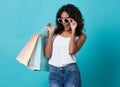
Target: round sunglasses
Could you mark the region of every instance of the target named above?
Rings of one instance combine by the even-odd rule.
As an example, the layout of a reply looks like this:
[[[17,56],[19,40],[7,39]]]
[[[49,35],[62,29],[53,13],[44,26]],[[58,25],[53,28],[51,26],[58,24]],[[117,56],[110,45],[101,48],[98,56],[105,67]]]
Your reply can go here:
[[[69,23],[69,22],[68,18],[63,18],[65,19],[61,18],[56,19],[58,20],[58,22],[62,24],[64,22],[65,23]]]

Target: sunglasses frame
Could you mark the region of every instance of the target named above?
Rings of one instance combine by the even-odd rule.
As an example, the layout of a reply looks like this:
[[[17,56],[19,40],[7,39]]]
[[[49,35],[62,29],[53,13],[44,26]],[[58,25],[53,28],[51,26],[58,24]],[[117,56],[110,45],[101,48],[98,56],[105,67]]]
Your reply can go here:
[[[58,22],[62,24],[63,22],[67,24],[69,23],[69,19],[68,21],[69,18],[58,18],[58,20],[57,18]],[[68,22],[65,21],[66,19],[67,21]],[[61,19],[61,23],[60,21]]]

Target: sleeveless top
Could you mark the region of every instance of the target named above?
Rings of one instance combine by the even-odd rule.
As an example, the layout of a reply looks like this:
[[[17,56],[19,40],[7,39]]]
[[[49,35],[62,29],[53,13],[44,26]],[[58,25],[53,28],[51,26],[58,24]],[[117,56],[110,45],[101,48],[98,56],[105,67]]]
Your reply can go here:
[[[49,64],[52,65],[56,66],[57,67],[62,67],[68,64],[72,63],[76,63],[76,55],[74,54],[75,55],[70,55],[69,53],[69,49],[70,37],[65,37],[67,38],[60,36],[62,35],[58,35],[54,36],[53,42],[52,55],[49,61]],[[75,38],[75,40],[76,42],[79,38],[77,35]]]

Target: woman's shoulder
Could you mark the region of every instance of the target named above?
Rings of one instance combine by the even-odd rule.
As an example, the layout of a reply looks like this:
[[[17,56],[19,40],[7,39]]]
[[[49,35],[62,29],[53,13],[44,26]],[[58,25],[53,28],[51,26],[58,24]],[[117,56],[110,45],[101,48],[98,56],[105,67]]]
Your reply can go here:
[[[79,37],[85,37],[86,39],[87,35],[85,33],[81,33]]]
[[[87,37],[88,36],[84,33],[82,33],[78,36],[80,40],[81,39],[86,39]]]

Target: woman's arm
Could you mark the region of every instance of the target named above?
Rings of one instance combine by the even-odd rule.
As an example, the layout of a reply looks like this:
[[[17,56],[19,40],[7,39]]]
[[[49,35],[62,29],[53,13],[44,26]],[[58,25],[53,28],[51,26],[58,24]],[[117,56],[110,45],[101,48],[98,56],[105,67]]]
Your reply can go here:
[[[84,34],[82,34],[80,35],[78,40],[76,42],[75,39],[75,35],[77,24],[77,22],[73,19],[70,18],[69,20],[71,27],[72,31],[70,40],[69,49],[69,54],[71,54],[71,55],[76,53],[82,46],[86,39],[86,35]]]
[[[53,35],[54,34],[50,33],[48,39],[48,41],[45,48],[45,56],[48,58],[50,58],[52,54],[52,46],[53,40],[52,42]]]
[[[75,34],[76,33],[72,32],[70,40],[69,49],[69,54],[71,55],[76,53],[82,46],[86,39],[86,36],[87,35],[83,34],[80,35],[78,40],[76,42],[75,39]]]
[[[53,26],[51,29],[50,24],[47,24],[46,28],[47,28],[49,32],[48,41],[45,47],[45,56],[48,58],[50,58],[52,54],[52,48],[53,40],[54,30],[55,30]]]

